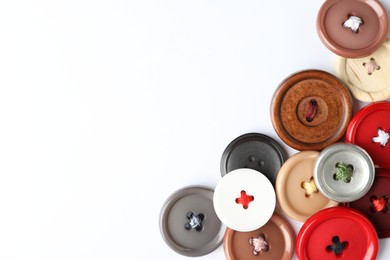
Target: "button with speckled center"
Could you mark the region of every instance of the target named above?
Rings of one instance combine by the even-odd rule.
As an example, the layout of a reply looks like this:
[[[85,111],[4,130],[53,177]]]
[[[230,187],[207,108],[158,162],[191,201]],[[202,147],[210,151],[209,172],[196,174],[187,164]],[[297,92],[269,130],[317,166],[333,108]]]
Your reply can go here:
[[[271,118],[273,126],[278,135],[288,145],[297,150],[321,150],[341,139],[345,133],[349,122],[352,116],[352,98],[347,88],[333,75],[324,71],[316,70],[306,70],[294,74],[285,79],[280,85],[275,92],[271,102]]]
[[[388,19],[387,12],[382,4],[377,0],[325,0],[319,12],[317,18],[317,29],[320,39],[328,49],[340,56],[350,58],[357,58],[364,57],[371,54],[379,48],[385,40],[388,32]]]
[[[270,220],[262,227],[256,230],[249,232],[240,232],[227,228],[224,238],[224,252],[227,260],[245,260],[268,259],[288,260],[292,259],[294,251],[295,235],[291,226],[287,220],[275,213],[274,213]]]

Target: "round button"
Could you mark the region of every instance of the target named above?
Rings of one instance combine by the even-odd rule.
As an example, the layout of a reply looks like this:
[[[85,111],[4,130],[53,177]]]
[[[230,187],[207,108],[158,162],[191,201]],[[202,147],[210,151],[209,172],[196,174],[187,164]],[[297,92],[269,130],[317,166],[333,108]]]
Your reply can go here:
[[[271,117],[273,126],[278,135],[288,145],[297,150],[321,150],[326,147],[342,138],[345,132],[352,115],[352,99],[349,92],[337,78],[327,72],[316,70],[309,70],[296,73],[284,80],[280,85],[274,94],[271,104]]]
[[[361,148],[352,144],[338,143],[330,146],[323,150],[316,161],[314,168],[314,180],[317,187],[325,196],[332,200],[340,202],[350,202],[358,199],[365,195],[372,186],[375,172],[374,165],[369,155]]]
[[[223,153],[220,166],[222,176],[231,171],[242,168],[247,168],[256,170],[262,173],[270,180],[273,185],[275,184],[277,174],[281,166],[284,162],[286,158],[285,152],[281,146],[273,139],[267,135],[256,133],[249,133],[238,137],[229,144]]]
[[[374,182],[372,187],[368,193],[360,199],[354,202],[350,202],[348,206],[357,210],[361,212],[366,215],[374,226],[380,239],[390,237],[390,214],[388,201],[390,196],[390,169],[376,169],[376,174]]]
[[[220,220],[228,227],[234,230],[244,232],[256,230],[264,225],[271,217],[274,211],[276,202],[275,192],[271,183],[263,174],[251,169],[237,169],[224,176],[218,183],[214,192],[214,205],[215,211]]]
[[[303,222],[315,213],[322,209],[329,207],[337,206],[338,203],[327,198],[318,190],[314,182],[313,175],[315,161],[319,156],[319,152],[313,151],[304,151],[296,154],[291,157],[284,163],[279,172],[276,184],[276,192],[278,201],[281,208],[287,215],[296,220]]]
[[[376,167],[385,168],[390,168],[390,125],[389,117],[390,119],[390,102],[376,102],[368,105],[357,112],[349,124],[346,135],[346,142],[352,143],[361,147],[369,153]]]
[[[299,259],[321,259],[325,260],[330,259],[375,259],[378,251],[378,239],[374,228],[369,220],[359,212],[349,208],[341,207],[334,207],[322,210],[311,217],[303,224],[298,234],[296,248]]]
[[[175,192],[167,199],[162,208],[160,215],[160,228],[161,234],[168,246],[176,252],[183,255],[192,257],[205,255],[211,252],[221,245],[226,227],[220,221],[215,213],[213,206],[213,190],[206,187],[198,186],[189,186]]]
[[[224,252],[227,260],[240,260],[273,259],[288,260],[292,259],[294,251],[295,236],[292,228],[288,222],[283,218],[275,213],[274,213],[270,220],[262,227],[256,230],[249,232],[240,232],[227,228],[225,233],[223,245],[224,245]]]
[[[320,39],[328,49],[340,56],[351,58],[358,58],[370,55],[382,45],[386,38],[388,30],[388,19],[387,12],[381,3],[376,0],[326,0],[322,6],[317,17],[317,29]]]
[[[388,38],[382,46],[371,55],[361,58],[356,58],[352,59],[340,57],[339,56],[336,65],[336,70],[339,77],[348,87],[355,98],[362,101],[369,102],[390,99],[390,88],[388,84],[390,81],[390,38]]]

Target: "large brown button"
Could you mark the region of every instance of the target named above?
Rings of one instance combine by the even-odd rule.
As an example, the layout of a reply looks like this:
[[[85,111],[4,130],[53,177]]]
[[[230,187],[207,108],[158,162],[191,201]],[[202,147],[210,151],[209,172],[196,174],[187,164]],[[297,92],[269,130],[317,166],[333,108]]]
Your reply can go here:
[[[390,98],[390,38],[388,38],[382,46],[371,55],[361,58],[356,58],[352,59],[340,57],[337,59],[336,70],[339,77],[347,86],[356,99],[367,102],[385,100]]]
[[[322,209],[338,205],[338,203],[327,198],[318,190],[314,182],[313,175],[315,161],[319,156],[319,152],[315,151],[304,151],[296,154],[289,158],[283,165],[278,174],[276,185],[276,192],[279,205],[288,216],[302,222],[306,221],[310,216]]]
[[[298,150],[321,150],[331,144],[336,142],[341,139],[345,132],[352,115],[352,98],[349,92],[339,80],[331,74],[320,70],[308,70],[294,74],[283,81],[275,92],[271,104],[271,117],[274,129],[282,140],[291,147]]]
[[[288,222],[283,218],[275,213],[274,213],[271,219],[262,227],[256,230],[249,232],[243,232],[235,231],[227,227],[224,238],[224,251],[227,260],[243,260],[274,259],[289,260],[293,258],[295,236],[293,230]]]
[[[355,58],[364,57],[370,55],[382,45],[386,38],[388,31],[388,18],[386,10],[380,2],[376,0],[326,0],[322,6],[318,14],[317,21],[317,29],[321,40],[329,50],[341,56],[349,58]]]

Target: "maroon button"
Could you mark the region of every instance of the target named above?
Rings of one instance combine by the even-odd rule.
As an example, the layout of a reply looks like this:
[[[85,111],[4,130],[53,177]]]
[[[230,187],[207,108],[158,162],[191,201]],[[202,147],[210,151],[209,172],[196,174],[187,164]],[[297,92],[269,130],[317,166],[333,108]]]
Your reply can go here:
[[[346,142],[352,143],[359,146],[365,150],[366,150],[372,159],[376,167],[383,168],[390,168],[390,115],[390,102],[377,102],[369,105],[358,111],[349,124],[346,135]]]
[[[388,32],[388,18],[386,10],[380,2],[376,0],[326,0],[322,6],[318,14],[317,21],[317,29],[321,40],[329,50],[341,56],[349,58],[358,58],[370,55],[384,43]]]
[[[225,233],[224,240],[224,251],[227,260],[241,260],[272,259],[291,260],[294,252],[294,244],[295,236],[292,228],[288,222],[278,214],[274,213],[270,220],[262,227],[256,230],[249,232],[241,232],[228,228]]]
[[[357,210],[365,214],[370,220],[373,224],[380,238],[385,238],[390,237],[390,212],[389,208],[390,186],[390,169],[376,169],[376,175],[375,180],[372,187],[368,193],[360,199],[354,202],[350,202],[348,206]]]

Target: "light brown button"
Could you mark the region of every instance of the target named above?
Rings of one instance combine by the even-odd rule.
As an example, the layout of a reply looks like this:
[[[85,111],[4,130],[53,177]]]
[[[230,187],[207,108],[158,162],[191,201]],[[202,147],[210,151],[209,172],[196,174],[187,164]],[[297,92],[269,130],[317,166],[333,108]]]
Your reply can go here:
[[[320,210],[328,207],[337,206],[337,202],[330,200],[321,194],[315,185],[313,177],[314,164],[319,155],[319,152],[313,151],[304,151],[296,154],[289,158],[283,165],[278,174],[276,185],[276,192],[278,201],[280,206],[285,213],[292,218],[302,222],[306,221],[309,217]]]
[[[271,117],[274,128],[281,139],[287,144],[293,148],[299,150],[321,150],[331,144],[336,142],[341,139],[345,132],[352,115],[352,99],[348,90],[336,77],[329,73],[318,70],[308,70],[296,73],[284,80],[275,92],[271,104]]]
[[[317,28],[319,36],[324,45],[333,52],[343,57],[354,58],[364,57],[371,54],[379,48],[385,40],[388,32],[388,18],[386,10],[378,0],[326,0],[322,6],[318,14],[317,21]]]
[[[293,230],[288,222],[278,214],[274,213],[272,217],[266,225],[256,230],[249,232],[240,232],[227,228],[224,238],[224,251],[227,260],[245,260],[272,259],[289,260],[293,257],[295,242],[295,236]]]
[[[336,64],[336,70],[339,77],[348,87],[355,98],[362,101],[369,102],[390,99],[390,38],[388,38],[382,46],[376,51],[372,55],[361,58],[351,59],[339,57]]]

